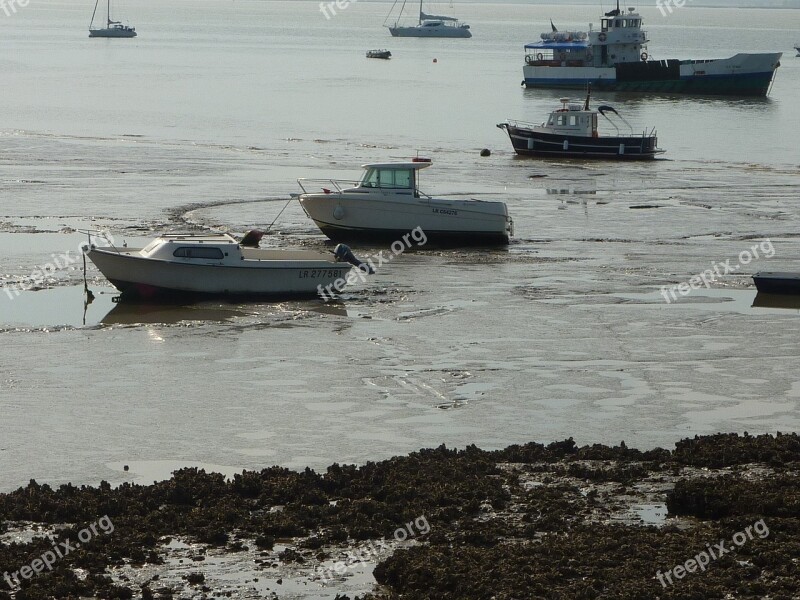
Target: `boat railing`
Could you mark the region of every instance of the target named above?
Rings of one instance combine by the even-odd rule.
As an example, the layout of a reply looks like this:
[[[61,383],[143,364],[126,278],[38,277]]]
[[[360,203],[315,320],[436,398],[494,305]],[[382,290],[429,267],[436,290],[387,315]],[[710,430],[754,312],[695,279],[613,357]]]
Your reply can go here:
[[[113,238],[107,231],[97,230],[90,230],[76,229],[77,232],[86,234],[88,238],[88,244],[86,248],[90,249],[97,246],[96,242],[99,238],[107,242],[102,246],[105,248],[110,248],[119,254],[121,251],[114,245]]]
[[[333,189],[326,187],[322,187],[322,191],[326,193],[343,193],[345,188],[349,188],[356,187],[359,182],[355,180],[316,179],[304,178],[298,178],[297,181],[304,193],[315,193],[307,191],[306,186],[307,184],[310,188],[313,183],[315,188],[317,184],[330,185]]]

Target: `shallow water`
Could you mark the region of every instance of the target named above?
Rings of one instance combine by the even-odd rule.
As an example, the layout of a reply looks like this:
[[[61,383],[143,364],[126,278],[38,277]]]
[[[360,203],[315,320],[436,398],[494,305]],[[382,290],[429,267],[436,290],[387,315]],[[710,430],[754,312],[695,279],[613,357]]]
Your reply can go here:
[[[141,37],[123,44],[84,38],[86,7],[39,1],[3,24],[4,94],[13,110],[0,129],[0,274],[6,290],[86,239],[81,229],[109,229],[117,243],[136,245],[158,232],[198,227],[238,232],[275,223],[261,245],[331,248],[290,197],[297,177],[356,177],[361,163],[427,154],[435,161],[422,180],[423,192],[505,200],[515,221],[516,237],[507,250],[421,250],[400,255],[367,281],[350,287],[333,307],[319,301],[146,308],[114,304],[114,292],[90,264],[87,282],[96,295],[84,318],[82,264],[72,263],[13,299],[0,291],[0,491],[38,481],[86,483],[154,480],[183,464],[211,465],[225,473],[277,464],[298,468],[378,459],[428,446],[477,444],[486,448],[575,437],[576,441],[670,446],[682,437],[719,431],[797,430],[797,310],[754,307],[753,272],[797,269],[800,163],[794,132],[800,130],[800,61],[786,55],[769,100],[604,97],[637,124],[657,126],[666,156],[650,165],[518,160],[495,124],[509,117],[541,121],[561,94],[519,89],[524,44],[549,28],[549,17],[570,30],[598,20],[593,7],[459,4],[458,14],[473,25],[470,41],[394,40],[378,27],[389,5],[361,2],[327,23],[314,2],[156,3],[149,0],[125,6]],[[708,57],[747,51],[790,50],[799,21],[797,11],[685,8],[666,20],[644,6],[653,55]],[[660,292],[768,240],[775,250],[670,304]],[[367,61],[362,53],[372,47],[390,47],[392,61]],[[357,247],[356,255],[371,256],[386,248]]]

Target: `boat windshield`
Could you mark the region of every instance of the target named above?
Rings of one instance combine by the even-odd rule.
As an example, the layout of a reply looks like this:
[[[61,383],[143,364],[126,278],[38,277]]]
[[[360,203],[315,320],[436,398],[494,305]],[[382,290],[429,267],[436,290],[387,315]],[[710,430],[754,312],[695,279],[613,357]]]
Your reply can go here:
[[[360,182],[360,187],[383,188],[408,189],[413,189],[413,169],[405,169],[369,168]]]

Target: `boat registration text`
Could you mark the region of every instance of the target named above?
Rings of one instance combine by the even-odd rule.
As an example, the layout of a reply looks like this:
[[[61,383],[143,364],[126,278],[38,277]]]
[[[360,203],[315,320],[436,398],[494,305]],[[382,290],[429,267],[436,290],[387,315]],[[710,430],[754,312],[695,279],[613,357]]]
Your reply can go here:
[[[299,271],[298,274],[299,278],[335,278],[343,276],[344,271],[336,269],[309,269]]]

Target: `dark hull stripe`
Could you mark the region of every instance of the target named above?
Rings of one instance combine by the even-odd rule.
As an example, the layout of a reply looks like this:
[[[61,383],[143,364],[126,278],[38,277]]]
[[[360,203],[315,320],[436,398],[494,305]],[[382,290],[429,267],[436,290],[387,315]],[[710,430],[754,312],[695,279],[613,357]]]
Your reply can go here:
[[[709,95],[766,96],[773,77],[772,72],[738,75],[719,75],[697,76],[668,80],[610,81],[606,79],[582,78],[565,79],[537,78],[526,78],[524,84],[530,88],[557,89],[584,89],[590,82],[594,90],[603,91],[634,92],[651,93]]]
[[[370,243],[390,243],[400,240],[411,232],[405,230],[395,230],[387,229],[383,230],[348,228],[320,221],[314,221],[324,234],[334,242],[341,243],[365,242]],[[465,232],[431,231],[425,230],[427,241],[426,246],[483,246],[506,245],[510,242],[507,234],[480,232]],[[410,243],[415,244],[414,238],[409,237]]]

